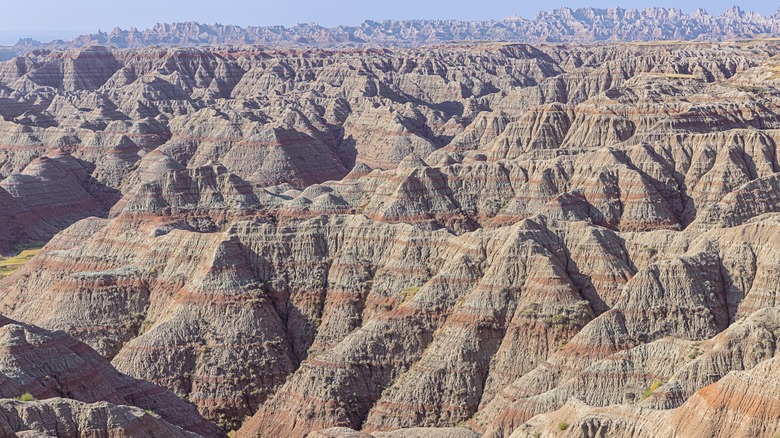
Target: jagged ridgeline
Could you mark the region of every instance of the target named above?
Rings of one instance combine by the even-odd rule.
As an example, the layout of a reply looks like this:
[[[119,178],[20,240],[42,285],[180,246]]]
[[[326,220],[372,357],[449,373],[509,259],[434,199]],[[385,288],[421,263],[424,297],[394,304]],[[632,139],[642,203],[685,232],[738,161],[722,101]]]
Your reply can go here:
[[[0,434],[76,436],[83,431],[114,431],[115,436],[223,436],[234,430],[246,437],[428,437],[639,436],[771,437],[780,432],[778,364],[780,241],[780,42],[763,39],[746,41],[583,44],[462,43],[421,48],[349,48],[171,47],[35,50],[0,64],[0,263],[0,315],[0,363]]]
[[[405,20],[367,21],[357,26],[324,27],[315,23],[299,24],[291,27],[277,26],[239,26],[191,22],[175,23],[160,23],[146,30],[116,28],[110,32],[101,32],[81,36],[69,41],[58,40],[44,43],[27,38],[21,40],[14,46],[0,49],[0,56],[12,56],[32,49],[51,48],[75,48],[91,44],[109,45],[120,48],[140,48],[157,45],[166,46],[185,46],[237,44],[257,44],[271,46],[292,46],[337,47],[371,45],[389,47],[415,47],[429,44],[464,41],[541,42],[602,42],[672,40],[731,40],[780,36],[780,12],[767,16],[743,10],[736,6],[719,15],[710,14],[705,9],[698,9],[690,13],[683,13],[680,9],[655,7],[640,10],[634,9],[562,8],[540,12],[532,20],[514,16],[498,21],[418,20]]]

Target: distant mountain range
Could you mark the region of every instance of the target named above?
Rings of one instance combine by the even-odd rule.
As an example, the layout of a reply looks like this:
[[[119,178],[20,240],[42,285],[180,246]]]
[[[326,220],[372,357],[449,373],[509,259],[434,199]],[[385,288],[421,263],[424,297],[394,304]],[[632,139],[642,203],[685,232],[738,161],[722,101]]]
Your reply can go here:
[[[107,45],[119,48],[138,48],[157,45],[164,46],[192,46],[234,44],[254,44],[270,46],[301,46],[322,47],[377,46],[414,47],[429,44],[460,41],[555,42],[602,42],[680,40],[723,40],[780,37],[780,9],[772,15],[764,16],[758,13],[745,11],[735,6],[720,15],[711,15],[701,8],[687,15],[677,8],[648,8],[643,10],[615,8],[606,9],[588,8],[575,9],[562,8],[540,13],[534,18],[509,17],[500,21],[406,20],[367,21],[357,26],[338,26],[329,28],[312,23],[293,26],[241,26],[187,22],[157,25],[145,30],[116,28],[110,32],[100,32],[81,36],[69,41],[57,40],[44,43],[30,39],[23,39],[13,46],[2,47],[2,56],[6,58],[32,49],[49,48],[72,48],[95,44]]]

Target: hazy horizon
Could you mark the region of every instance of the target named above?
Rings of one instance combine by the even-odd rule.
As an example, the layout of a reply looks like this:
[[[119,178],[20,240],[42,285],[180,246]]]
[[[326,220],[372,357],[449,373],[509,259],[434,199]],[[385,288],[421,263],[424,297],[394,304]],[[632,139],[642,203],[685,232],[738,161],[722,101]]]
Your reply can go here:
[[[44,42],[59,39],[67,40],[85,34],[111,30],[116,27],[146,29],[157,23],[193,21],[209,24],[217,23],[244,26],[265,26],[274,25],[293,26],[297,24],[314,22],[327,27],[342,25],[357,25],[367,20],[412,19],[498,20],[515,15],[531,19],[541,10],[550,10],[560,7],[578,8],[583,7],[608,8],[616,6],[614,1],[564,1],[545,9],[503,0],[482,0],[478,2],[460,0],[445,2],[438,0],[425,2],[402,0],[369,2],[352,0],[336,0],[327,5],[311,0],[290,0],[281,5],[277,2],[240,0],[223,0],[218,10],[213,9],[213,3],[200,1],[183,2],[179,0],[162,3],[149,0],[137,0],[131,8],[106,8],[92,0],[75,0],[67,3],[54,0],[40,0],[32,3],[39,13],[35,15],[29,14],[29,3],[23,4],[16,3],[5,8],[7,13],[0,17],[0,45],[13,45],[21,38],[30,38]],[[719,15],[734,5],[733,1],[716,1],[704,7],[689,1],[662,1],[628,1],[618,6],[623,8],[676,7],[687,13],[701,7],[714,15]],[[744,10],[768,15],[778,10],[778,6],[763,1],[753,0],[737,5]]]

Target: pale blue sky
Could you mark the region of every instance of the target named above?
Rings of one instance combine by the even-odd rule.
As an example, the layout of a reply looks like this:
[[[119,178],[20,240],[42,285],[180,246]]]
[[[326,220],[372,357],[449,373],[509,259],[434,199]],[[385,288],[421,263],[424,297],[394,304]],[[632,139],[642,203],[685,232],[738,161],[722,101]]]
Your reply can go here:
[[[514,14],[531,19],[539,9],[550,9],[560,6],[577,7],[581,6],[639,8],[651,6],[667,6],[680,7],[685,13],[702,6],[713,14],[721,13],[735,3],[743,9],[767,14],[775,12],[779,5],[771,0],[716,0],[704,3],[681,0],[586,0],[579,1],[555,0],[549,2],[508,0],[246,0],[133,0],[129,1],[91,0],[5,0],[0,17],[0,44],[14,43],[21,35],[43,40],[55,38],[70,38],[80,34],[111,29],[115,26],[126,28],[133,26],[143,29],[157,22],[174,22],[192,20],[208,23],[247,25],[291,25],[303,22],[317,22],[326,26],[341,24],[354,25],[366,20],[428,18],[451,19],[500,19]]]

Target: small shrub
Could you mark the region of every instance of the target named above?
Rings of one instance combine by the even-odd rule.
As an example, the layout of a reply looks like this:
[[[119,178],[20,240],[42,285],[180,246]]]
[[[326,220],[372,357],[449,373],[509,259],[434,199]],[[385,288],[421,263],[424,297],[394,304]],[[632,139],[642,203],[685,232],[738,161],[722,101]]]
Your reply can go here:
[[[665,381],[654,381],[651,385],[648,390],[645,391],[642,395],[641,399],[644,400],[654,393],[657,389],[666,383]]]
[[[574,324],[574,320],[567,315],[562,313],[557,313],[555,314],[550,314],[544,315],[544,322],[546,326],[566,327],[570,327]]]
[[[411,288],[403,289],[402,293],[404,297],[402,304],[404,304],[408,302],[413,299],[416,294],[420,291],[421,287],[409,287]]]
[[[36,400],[34,396],[30,393],[29,392],[25,392],[25,393],[18,397],[17,396],[17,400],[24,402],[34,401]]]
[[[742,92],[747,93],[757,94],[761,94],[766,89],[759,87],[755,86],[741,85],[737,85],[735,88]]]
[[[560,421],[557,426],[558,430],[563,431],[564,431],[569,428],[569,424],[563,421]]]
[[[523,316],[528,317],[536,317],[541,312],[542,308],[542,307],[539,303],[533,302],[527,306],[523,310],[522,312]]]

